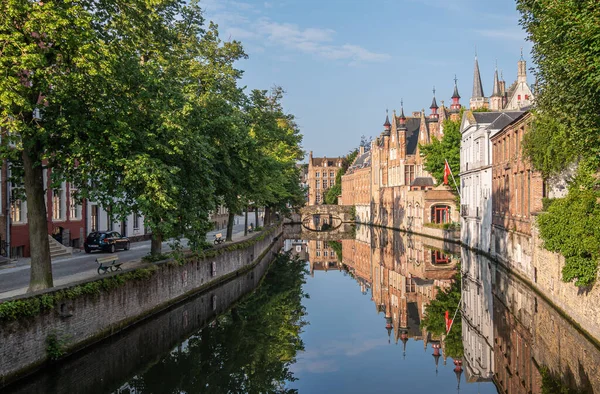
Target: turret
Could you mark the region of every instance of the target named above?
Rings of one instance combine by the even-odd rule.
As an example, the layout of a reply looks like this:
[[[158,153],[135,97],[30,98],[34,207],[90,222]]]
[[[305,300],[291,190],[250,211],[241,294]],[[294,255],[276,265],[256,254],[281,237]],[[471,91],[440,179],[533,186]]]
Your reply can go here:
[[[452,103],[450,107],[451,112],[459,111],[461,107],[460,100],[460,96],[458,92],[456,75],[455,74],[454,83],[454,91],[452,97]]]
[[[386,118],[384,124],[383,123],[384,129],[384,134],[389,136],[391,128],[391,124],[389,120],[388,111],[386,108]]]
[[[401,130],[406,130],[406,119],[403,108],[403,101],[401,98],[401,113],[399,118],[399,124],[398,129]]]
[[[439,116],[439,115],[437,112],[438,108],[439,108],[436,101],[435,92],[435,87],[433,87],[433,97],[432,102],[430,107],[431,111],[429,118],[431,120],[437,120]]]

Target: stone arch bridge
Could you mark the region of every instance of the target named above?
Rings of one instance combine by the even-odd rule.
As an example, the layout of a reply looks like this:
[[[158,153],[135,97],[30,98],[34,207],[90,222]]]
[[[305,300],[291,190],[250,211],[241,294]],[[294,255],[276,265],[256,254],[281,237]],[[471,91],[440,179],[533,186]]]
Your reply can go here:
[[[331,205],[315,205],[311,206],[306,206],[300,209],[301,221],[303,221],[315,215],[323,215],[325,216],[330,215],[333,217],[338,217],[342,222],[346,223],[350,222],[354,222],[353,210],[353,206]]]

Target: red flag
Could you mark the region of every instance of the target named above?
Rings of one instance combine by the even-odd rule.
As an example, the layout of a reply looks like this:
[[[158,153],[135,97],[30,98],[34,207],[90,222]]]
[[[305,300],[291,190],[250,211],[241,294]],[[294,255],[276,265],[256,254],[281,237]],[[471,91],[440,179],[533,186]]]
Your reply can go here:
[[[449,311],[445,311],[445,315],[446,331],[448,332],[452,324],[452,319],[449,318]]]
[[[445,161],[444,176],[444,184],[447,185],[448,183],[448,175],[452,174],[451,173],[451,171],[449,165],[447,161]]]

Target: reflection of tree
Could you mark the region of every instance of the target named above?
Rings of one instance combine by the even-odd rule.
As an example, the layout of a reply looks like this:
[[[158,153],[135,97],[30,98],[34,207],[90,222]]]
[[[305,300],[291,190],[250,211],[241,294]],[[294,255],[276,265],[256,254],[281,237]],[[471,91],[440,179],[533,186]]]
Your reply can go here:
[[[452,318],[459,304],[461,296],[460,271],[455,275],[454,280],[450,288],[441,290],[437,294],[435,299],[430,302],[425,311],[425,316],[422,321],[421,326],[434,335],[441,335],[446,333],[445,314],[447,310]],[[463,358],[462,328],[462,322],[460,310],[456,315],[450,332],[444,340],[446,356],[454,358]]]
[[[155,393],[288,393],[296,391],[285,388],[285,382],[296,380],[289,368],[295,361],[296,353],[304,349],[300,334],[304,325],[305,308],[301,304],[302,298],[308,296],[301,290],[306,278],[305,262],[291,259],[289,254],[282,254],[276,258],[261,285],[253,294],[194,335],[164,358],[151,367],[143,374],[133,379],[132,386],[141,388],[140,392]]]
[[[329,241],[328,244],[329,247],[335,251],[337,258],[339,262],[342,262],[342,243],[339,241]]]

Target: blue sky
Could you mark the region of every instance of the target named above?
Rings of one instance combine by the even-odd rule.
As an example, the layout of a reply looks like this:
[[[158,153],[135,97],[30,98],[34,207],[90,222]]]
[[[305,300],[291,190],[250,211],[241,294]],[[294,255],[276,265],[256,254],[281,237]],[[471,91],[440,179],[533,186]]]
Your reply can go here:
[[[241,83],[251,89],[281,85],[287,92],[284,104],[287,111],[295,115],[304,137],[303,146],[307,153],[312,150],[315,156],[336,156],[345,154],[359,144],[361,135],[376,136],[382,131],[386,108],[399,110],[402,98],[406,114],[430,107],[434,85],[438,104],[443,100],[449,105],[456,73],[462,105],[467,105],[472,89],[474,55],[477,50],[485,94],[490,96],[496,62],[509,86],[515,79],[521,46],[529,66],[531,44],[525,40],[525,35],[518,23],[519,17],[513,0],[368,0],[201,0],[206,19],[217,23],[223,40],[234,39],[242,42],[249,57],[237,65],[246,72]],[[531,74],[528,83],[534,83]]]

